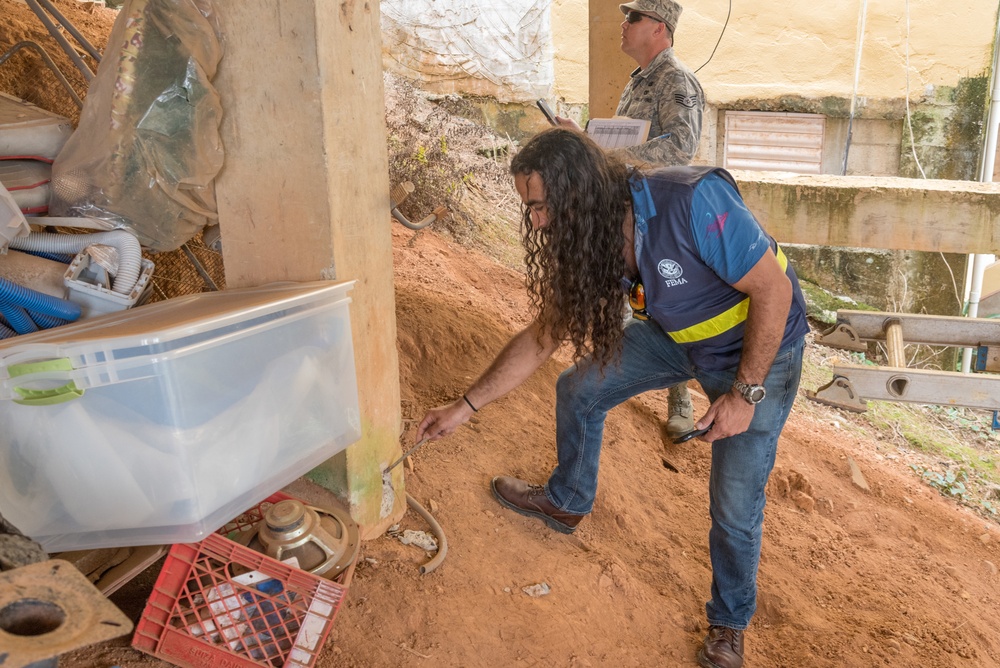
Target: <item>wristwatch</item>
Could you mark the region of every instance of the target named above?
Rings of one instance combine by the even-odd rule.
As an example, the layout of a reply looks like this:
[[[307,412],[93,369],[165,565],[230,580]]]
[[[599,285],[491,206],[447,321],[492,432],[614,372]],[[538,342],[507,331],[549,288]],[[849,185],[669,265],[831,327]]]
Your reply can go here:
[[[738,380],[734,380],[733,386],[742,396],[745,401],[752,405],[760,403],[766,397],[766,391],[764,385],[748,384],[744,383]]]

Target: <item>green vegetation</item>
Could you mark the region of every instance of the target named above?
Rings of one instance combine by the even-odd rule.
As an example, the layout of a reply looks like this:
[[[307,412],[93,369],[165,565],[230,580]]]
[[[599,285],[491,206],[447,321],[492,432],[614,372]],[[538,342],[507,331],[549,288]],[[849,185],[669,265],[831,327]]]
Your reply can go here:
[[[845,309],[871,311],[876,311],[877,309],[866,304],[860,303],[849,297],[836,295],[825,289],[800,277],[800,283],[807,306],[807,316],[815,321],[829,325],[836,324],[836,310]]]
[[[874,438],[901,451],[907,458],[917,460],[908,464],[924,482],[944,495],[989,517],[1000,520],[1000,432],[992,430],[992,412],[962,407],[867,401],[868,410],[864,413],[841,412],[846,430],[866,438]],[[811,389],[822,387],[832,379],[827,359],[819,360],[814,353],[804,360],[801,387]],[[838,358],[850,364],[875,364],[863,354],[830,349],[828,358]]]

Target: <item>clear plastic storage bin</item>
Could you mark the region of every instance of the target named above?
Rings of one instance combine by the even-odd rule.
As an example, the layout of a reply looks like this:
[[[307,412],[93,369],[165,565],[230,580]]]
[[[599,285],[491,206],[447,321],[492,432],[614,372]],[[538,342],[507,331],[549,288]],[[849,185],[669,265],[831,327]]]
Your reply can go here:
[[[360,423],[347,293],[353,283],[314,282],[282,284],[186,296],[0,342],[0,510],[5,518],[50,551],[199,541],[230,519],[359,439]]]

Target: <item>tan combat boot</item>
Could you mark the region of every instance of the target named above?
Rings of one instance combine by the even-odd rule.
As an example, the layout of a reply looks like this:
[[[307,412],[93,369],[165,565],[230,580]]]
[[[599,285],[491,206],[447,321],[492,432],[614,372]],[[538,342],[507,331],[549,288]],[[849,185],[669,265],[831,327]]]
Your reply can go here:
[[[694,430],[693,409],[686,383],[681,383],[670,388],[668,400],[668,419],[666,423],[666,429],[668,436],[672,439],[676,438]]]

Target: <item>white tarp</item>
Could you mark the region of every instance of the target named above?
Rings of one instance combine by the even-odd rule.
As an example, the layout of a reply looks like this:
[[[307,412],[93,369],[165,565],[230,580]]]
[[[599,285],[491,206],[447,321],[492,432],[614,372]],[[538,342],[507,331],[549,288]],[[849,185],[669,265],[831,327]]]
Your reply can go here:
[[[387,66],[402,75],[425,82],[439,92],[455,92],[489,95],[501,102],[524,102],[548,95],[553,84],[553,55],[549,0],[381,0],[383,50]]]

